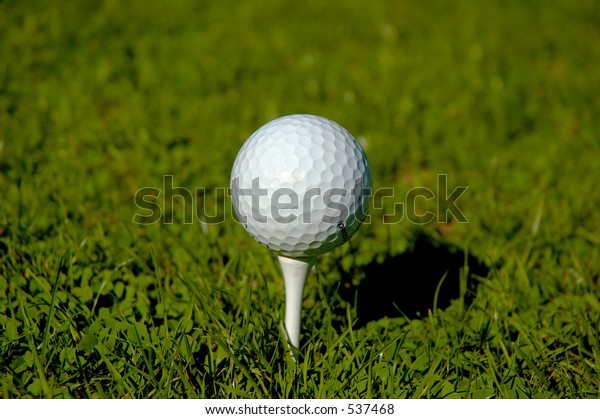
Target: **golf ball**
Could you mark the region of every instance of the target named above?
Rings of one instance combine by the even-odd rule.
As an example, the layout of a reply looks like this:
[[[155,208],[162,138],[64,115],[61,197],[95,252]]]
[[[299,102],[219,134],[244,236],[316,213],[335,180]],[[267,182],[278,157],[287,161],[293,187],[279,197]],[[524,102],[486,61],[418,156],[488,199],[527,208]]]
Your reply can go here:
[[[231,175],[231,195],[235,211],[240,222],[257,241],[282,255],[292,257],[305,257],[321,255],[346,242],[356,231],[365,219],[371,193],[371,176],[366,156],[361,146],[349,132],[337,123],[320,116],[298,114],[281,117],[264,125],[248,138],[241,148],[235,160]]]

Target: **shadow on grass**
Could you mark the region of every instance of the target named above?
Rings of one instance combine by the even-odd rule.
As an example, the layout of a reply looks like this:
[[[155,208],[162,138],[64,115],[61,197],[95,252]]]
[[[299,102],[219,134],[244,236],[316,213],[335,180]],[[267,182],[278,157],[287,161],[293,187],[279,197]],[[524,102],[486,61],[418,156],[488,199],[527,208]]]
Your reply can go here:
[[[460,284],[461,272],[468,266],[468,272],[465,289],[464,300],[467,305],[474,294],[476,286],[473,275],[486,277],[489,270],[480,260],[465,254],[463,250],[433,242],[428,236],[418,236],[411,250],[399,255],[389,257],[380,264],[374,262],[360,268],[362,278],[358,285],[353,285],[353,275],[347,272],[343,274],[340,294],[343,299],[352,304],[356,301],[358,318],[355,327],[363,327],[366,323],[386,317],[406,316],[412,319],[427,315],[428,310],[433,309],[436,290],[442,280],[437,299],[437,309],[446,309],[453,299],[460,298]]]

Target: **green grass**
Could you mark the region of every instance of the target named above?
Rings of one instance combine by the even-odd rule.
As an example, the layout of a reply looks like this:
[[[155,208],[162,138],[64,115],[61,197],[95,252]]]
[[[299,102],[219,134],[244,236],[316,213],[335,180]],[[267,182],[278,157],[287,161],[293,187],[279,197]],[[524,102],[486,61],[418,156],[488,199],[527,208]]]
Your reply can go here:
[[[0,348],[0,393],[2,397],[93,398],[267,397],[314,398],[596,398],[600,396],[600,169],[600,80],[599,5],[594,1],[337,2],[239,2],[227,7],[218,2],[181,1],[161,6],[139,1],[70,1],[44,2],[0,0]],[[230,168],[241,143],[262,124],[281,115],[301,112],[319,114],[339,122],[365,143],[376,188],[392,188],[401,198],[413,187],[435,188],[437,174],[448,174],[448,187],[469,186],[458,204],[470,223],[383,224],[383,213],[389,213],[394,202],[388,198],[348,244],[321,258],[305,289],[301,357],[296,365],[288,358],[282,327],[284,284],[274,255],[255,242],[231,216],[230,202],[215,190],[228,185]],[[222,224],[183,224],[181,203],[162,208],[175,222],[142,226],[131,222],[137,211],[133,197],[141,187],[162,187],[163,175],[173,175],[176,186],[207,189],[199,202],[220,202],[215,212],[226,217]],[[382,284],[381,295],[393,303],[389,290],[401,291],[432,280],[434,290],[418,296],[429,304],[417,313],[406,314],[401,306],[381,317],[360,311],[361,291],[370,283]],[[418,237],[424,237],[444,254],[465,255],[460,272],[443,280],[457,295],[445,303],[435,289],[444,276],[425,278],[426,265],[444,262],[419,252]],[[407,269],[390,263],[405,254],[427,262]],[[389,275],[368,276],[380,266],[395,267]],[[478,260],[488,268],[476,275],[470,260]]]

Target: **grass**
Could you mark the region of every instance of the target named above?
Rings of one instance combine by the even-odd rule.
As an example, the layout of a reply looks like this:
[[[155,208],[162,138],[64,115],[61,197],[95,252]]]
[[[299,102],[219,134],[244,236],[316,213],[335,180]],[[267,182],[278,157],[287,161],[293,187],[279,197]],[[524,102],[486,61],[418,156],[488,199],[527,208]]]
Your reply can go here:
[[[157,5],[138,1],[0,2],[0,270],[0,395],[5,398],[232,398],[596,398],[600,396],[600,215],[599,162],[600,56],[597,25],[600,9],[596,1],[378,2],[239,2],[232,6],[186,1]],[[300,112],[319,114],[341,123],[365,144],[376,188],[393,188],[396,196],[371,209],[371,223],[364,225],[350,243],[321,258],[305,289],[301,357],[296,365],[288,358],[282,327],[284,286],[275,256],[252,240],[231,216],[230,202],[218,188],[228,187],[230,168],[241,143],[262,124],[281,115]],[[412,187],[437,188],[437,174],[448,174],[448,191],[461,185],[470,187],[458,202],[469,222],[413,224],[405,218],[392,224],[381,221]],[[134,194],[142,187],[162,188],[164,175],[172,175],[176,186],[198,189],[198,206],[207,205],[208,215],[224,216],[222,224],[182,223],[185,207],[179,202],[162,206],[163,216],[174,223],[134,224]],[[400,302],[402,296],[425,303],[412,313]],[[419,211],[434,210],[430,202],[419,202]],[[392,308],[378,313],[379,298]],[[364,293],[370,284],[378,284],[374,293]],[[418,245],[424,236],[430,247]]]

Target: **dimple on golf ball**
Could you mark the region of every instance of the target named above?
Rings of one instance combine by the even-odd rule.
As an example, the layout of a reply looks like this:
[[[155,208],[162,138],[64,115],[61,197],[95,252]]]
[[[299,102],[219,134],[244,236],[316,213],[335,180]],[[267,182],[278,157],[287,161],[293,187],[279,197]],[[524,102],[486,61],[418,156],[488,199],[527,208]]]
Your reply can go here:
[[[346,242],[356,231],[366,216],[371,192],[371,176],[366,156],[361,146],[349,132],[337,123],[323,117],[304,114],[283,116],[265,124],[247,139],[236,157],[231,174],[231,193],[235,211],[240,222],[253,237],[268,248],[282,255],[292,257],[305,257],[321,255]]]

